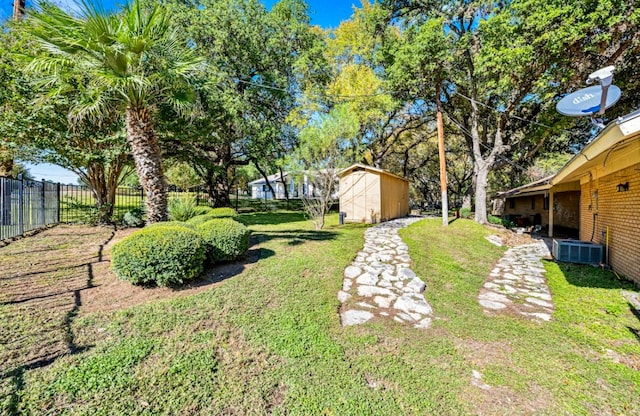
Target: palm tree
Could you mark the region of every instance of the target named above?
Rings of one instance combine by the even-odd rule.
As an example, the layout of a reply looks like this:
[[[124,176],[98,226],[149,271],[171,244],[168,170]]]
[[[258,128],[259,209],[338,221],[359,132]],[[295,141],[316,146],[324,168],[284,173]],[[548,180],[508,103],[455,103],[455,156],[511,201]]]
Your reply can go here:
[[[67,117],[72,124],[89,121],[98,122],[115,113],[125,116],[127,139],[141,184],[146,194],[147,219],[149,223],[165,221],[167,217],[167,203],[166,184],[162,168],[160,146],[154,129],[152,110],[162,103],[169,103],[182,115],[189,109],[192,96],[189,84],[191,77],[203,69],[202,61],[179,37],[175,29],[170,26],[170,12],[160,4],[145,8],[139,0],[135,0],[118,13],[107,14],[99,4],[83,1],[78,7],[78,15],[70,13],[50,3],[43,3],[27,13],[28,29],[40,43],[44,53],[33,58],[29,65],[32,70],[46,75],[43,81],[52,95],[73,93],[74,103]]]

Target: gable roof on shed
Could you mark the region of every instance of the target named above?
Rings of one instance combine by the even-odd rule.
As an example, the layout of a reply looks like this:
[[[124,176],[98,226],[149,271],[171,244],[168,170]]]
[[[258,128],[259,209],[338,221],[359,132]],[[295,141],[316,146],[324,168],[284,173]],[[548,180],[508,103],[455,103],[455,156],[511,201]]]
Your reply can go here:
[[[338,172],[337,175],[340,178],[354,171],[363,170],[375,173],[387,175],[396,178],[406,181],[407,182],[411,182],[405,178],[382,169],[377,168],[370,166],[358,163],[356,163]]]

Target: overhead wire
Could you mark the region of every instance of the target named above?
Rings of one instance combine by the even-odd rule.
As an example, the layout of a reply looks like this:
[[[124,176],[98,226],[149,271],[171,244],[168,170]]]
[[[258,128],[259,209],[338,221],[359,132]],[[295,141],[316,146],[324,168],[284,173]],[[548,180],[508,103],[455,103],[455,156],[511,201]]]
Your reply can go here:
[[[505,162],[522,171],[525,172],[528,168],[522,166],[518,164],[513,161],[502,156],[497,156],[498,159]],[[443,111],[448,117],[451,121],[454,124],[468,136],[472,136],[471,132],[463,126],[458,123],[445,111]],[[485,144],[481,142],[478,143],[487,150],[491,151],[492,149]]]
[[[351,95],[347,94],[313,93],[306,93],[313,96],[325,98],[348,99],[354,99],[375,97],[385,95],[391,95],[395,92],[389,91],[381,92],[369,94],[355,94]],[[236,78],[229,75],[219,74],[222,76],[235,81],[249,85],[255,86],[261,88],[269,89],[287,93],[293,95],[293,93],[288,89],[273,85],[274,84],[268,84]],[[562,129],[542,123],[531,120],[512,114],[508,114],[507,117],[540,127],[546,128],[556,132],[560,132],[572,134],[571,130]],[[455,90],[453,93],[469,101],[477,104],[498,113],[504,114],[504,111],[496,108],[467,96]]]
[[[541,123],[534,121],[528,120],[524,118],[512,114],[508,114],[507,117],[519,120],[525,122],[529,124],[535,125],[557,131],[568,133],[573,133],[570,131],[565,129],[561,129]],[[465,95],[459,92],[455,91],[453,93],[472,102],[482,106],[495,112],[503,114],[505,110],[501,110],[479,101]]]

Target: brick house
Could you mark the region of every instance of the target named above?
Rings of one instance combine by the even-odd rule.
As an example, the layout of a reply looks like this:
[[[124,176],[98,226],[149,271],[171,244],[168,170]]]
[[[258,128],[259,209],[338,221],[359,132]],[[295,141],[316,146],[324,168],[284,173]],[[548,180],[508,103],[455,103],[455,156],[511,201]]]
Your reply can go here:
[[[556,195],[564,186],[580,186],[580,223],[579,234],[580,240],[606,245],[608,237],[608,258],[604,259],[615,271],[640,284],[640,110],[610,123],[599,135],[565,165],[551,180],[550,200],[553,201]],[[550,218],[549,235],[553,235],[554,218]]]
[[[551,181],[554,176],[549,176],[539,180],[508,191],[497,193],[497,198],[504,200],[502,211],[496,213],[513,222],[516,226],[523,227],[538,226],[543,230],[548,230],[550,214],[549,194],[552,186]],[[575,183],[556,188],[553,208],[554,228],[555,236],[564,236],[578,239],[579,234],[580,194],[580,188]]]
[[[577,226],[579,240],[607,245],[604,261],[615,271],[640,284],[640,109],[611,123],[552,177],[499,194],[505,201],[504,213],[529,217],[538,214],[542,225],[546,225],[550,237],[563,233],[567,227]]]

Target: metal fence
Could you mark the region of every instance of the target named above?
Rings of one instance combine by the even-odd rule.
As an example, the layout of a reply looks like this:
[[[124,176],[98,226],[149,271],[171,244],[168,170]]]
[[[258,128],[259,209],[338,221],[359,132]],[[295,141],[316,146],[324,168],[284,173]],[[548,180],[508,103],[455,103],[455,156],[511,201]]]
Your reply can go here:
[[[90,187],[79,185],[60,185],[60,222],[69,223],[90,223],[97,220],[98,213],[94,196]],[[142,208],[144,204],[144,193],[141,189],[129,187],[118,187],[116,190],[115,201],[113,209],[113,218],[117,220],[121,218],[126,212],[136,208]]]
[[[57,223],[92,223],[98,220],[99,214],[91,187],[79,185],[62,185],[57,183],[0,177],[0,241],[22,235],[26,232]],[[144,193],[142,189],[129,187],[118,187],[116,191],[112,220],[119,223],[127,211],[144,208]],[[300,200],[271,200],[253,199],[241,196],[235,191],[235,198],[230,201],[238,211],[260,211],[276,209],[301,209]],[[197,187],[183,192],[169,192],[169,199],[189,197],[195,199],[197,205],[208,205],[207,194]]]
[[[18,180],[0,177],[0,240],[2,240],[24,234],[24,233],[47,225],[56,223],[60,221],[60,207],[59,203],[60,185],[55,183],[26,180]]]

